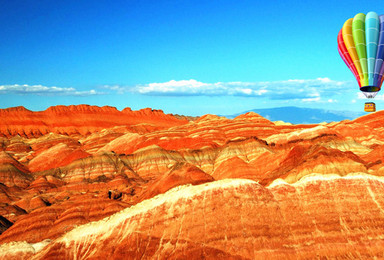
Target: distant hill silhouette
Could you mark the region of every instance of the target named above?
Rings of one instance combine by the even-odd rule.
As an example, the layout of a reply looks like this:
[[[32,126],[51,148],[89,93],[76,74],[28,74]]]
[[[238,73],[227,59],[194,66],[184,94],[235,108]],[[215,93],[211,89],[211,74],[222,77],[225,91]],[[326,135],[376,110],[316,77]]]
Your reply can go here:
[[[365,112],[346,111],[328,110],[323,109],[303,108],[291,106],[287,107],[283,107],[264,109],[254,109],[231,115],[225,115],[225,117],[230,118],[234,118],[239,115],[249,112],[254,112],[272,121],[282,121],[291,123],[296,124],[307,124],[316,123],[337,121],[341,121],[347,119],[353,120],[358,117],[362,116],[366,114]]]

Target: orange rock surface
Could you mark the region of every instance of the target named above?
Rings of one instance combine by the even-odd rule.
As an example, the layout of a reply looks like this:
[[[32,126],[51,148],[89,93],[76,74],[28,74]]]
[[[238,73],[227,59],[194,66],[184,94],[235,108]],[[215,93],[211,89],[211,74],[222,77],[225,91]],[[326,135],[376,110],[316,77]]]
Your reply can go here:
[[[327,124],[295,125],[270,121],[255,113],[247,113],[232,120],[214,115],[207,115],[197,118],[167,115],[160,111],[148,109],[137,111],[126,109],[119,111],[115,107],[75,106],[56,106],[40,112],[33,112],[21,107],[0,110],[0,258],[48,259],[56,254],[62,258],[86,257],[91,251],[94,258],[132,258],[136,257],[168,259],[189,258],[235,258],[244,259],[267,258],[381,258],[379,229],[382,225],[382,194],[384,170],[384,112],[380,111],[351,121],[346,120]],[[107,234],[96,233],[105,228],[96,223],[86,224],[97,219],[109,227]],[[123,252],[122,247],[130,249]]]
[[[154,124],[161,128],[184,124],[188,121],[164,114],[162,110],[153,110],[148,108],[137,111],[132,111],[129,107],[119,112],[116,108],[107,106],[101,107],[85,105],[74,105],[70,106],[57,106],[51,107],[44,111],[33,112],[22,107],[17,107],[6,109],[0,109],[0,116],[2,119],[0,122],[0,135],[7,136],[13,136],[17,135],[30,137],[43,135],[52,132],[62,134],[77,134],[84,135],[108,128],[121,125]]]
[[[43,248],[39,248],[34,244],[29,244],[32,259],[73,259],[82,258],[99,259],[103,258],[118,259],[154,258],[159,259],[198,259],[202,258],[223,259],[302,259],[325,258],[363,258],[368,259],[384,257],[382,231],[384,212],[381,206],[384,202],[384,179],[362,175],[350,176],[342,178],[337,176],[324,177],[315,175],[304,179],[293,185],[278,181],[267,188],[250,180],[233,179],[218,181],[196,186],[182,186],[123,210],[105,219],[80,226],[54,240],[45,240]],[[4,257],[19,253],[12,250],[16,244],[3,244],[0,248]],[[24,254],[28,253],[25,242],[18,242]],[[67,216],[76,216],[75,211]]]

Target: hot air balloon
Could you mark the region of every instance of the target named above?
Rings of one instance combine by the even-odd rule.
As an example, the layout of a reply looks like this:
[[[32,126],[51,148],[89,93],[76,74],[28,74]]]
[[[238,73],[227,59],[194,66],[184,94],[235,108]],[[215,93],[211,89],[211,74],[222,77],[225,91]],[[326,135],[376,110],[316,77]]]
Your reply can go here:
[[[384,66],[384,15],[379,15],[374,12],[369,12],[367,15],[360,13],[353,18],[348,19],[344,24],[338,35],[338,50],[340,55],[348,67],[352,72],[358,83],[361,90],[367,98],[374,98],[380,89],[383,82]],[[370,112],[375,111],[375,104],[372,102],[368,102],[365,107],[365,111]]]

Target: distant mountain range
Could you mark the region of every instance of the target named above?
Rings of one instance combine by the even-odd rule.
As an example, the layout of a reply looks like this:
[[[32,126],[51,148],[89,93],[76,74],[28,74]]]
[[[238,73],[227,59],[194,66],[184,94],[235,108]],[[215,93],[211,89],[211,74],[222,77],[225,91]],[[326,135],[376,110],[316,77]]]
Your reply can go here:
[[[225,117],[230,118],[234,118],[239,115],[249,112],[254,112],[272,121],[281,121],[288,122],[294,124],[308,124],[325,122],[340,121],[347,119],[352,120],[366,114],[365,112],[346,111],[328,110],[323,109],[303,108],[288,106],[290,107],[285,107],[262,109],[255,109],[231,115],[224,115]]]

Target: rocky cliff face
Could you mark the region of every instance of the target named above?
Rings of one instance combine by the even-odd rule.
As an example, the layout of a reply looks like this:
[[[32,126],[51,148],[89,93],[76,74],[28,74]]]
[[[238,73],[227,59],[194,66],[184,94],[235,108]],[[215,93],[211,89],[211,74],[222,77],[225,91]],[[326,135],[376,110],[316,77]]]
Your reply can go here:
[[[60,258],[153,258],[168,259],[191,258],[221,258],[244,259],[267,258],[365,258],[384,257],[379,249],[383,246],[380,231],[383,215],[384,133],[384,112],[378,112],[354,120],[317,125],[295,125],[270,121],[252,112],[239,116],[232,120],[212,115],[195,118],[176,117],[149,109],[135,111],[82,105],[53,107],[41,112],[32,112],[22,107],[0,110],[0,245],[0,258],[39,259]]]

